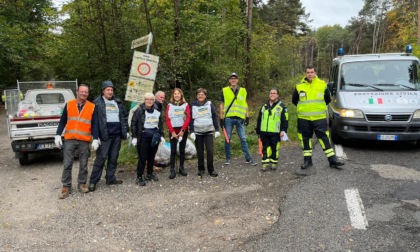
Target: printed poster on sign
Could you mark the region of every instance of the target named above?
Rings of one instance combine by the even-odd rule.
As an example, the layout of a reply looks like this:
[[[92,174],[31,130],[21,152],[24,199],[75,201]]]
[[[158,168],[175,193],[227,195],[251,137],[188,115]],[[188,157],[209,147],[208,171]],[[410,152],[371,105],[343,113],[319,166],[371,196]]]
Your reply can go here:
[[[135,51],[133,57],[132,65],[131,68],[130,73],[130,77],[132,76],[145,79],[151,80],[155,80],[156,76],[159,59],[159,57],[154,55],[144,53],[137,51]]]
[[[143,102],[144,98],[144,94],[148,92],[153,92],[154,81],[140,78],[132,76],[130,76],[128,81],[126,93],[125,100],[135,102]]]

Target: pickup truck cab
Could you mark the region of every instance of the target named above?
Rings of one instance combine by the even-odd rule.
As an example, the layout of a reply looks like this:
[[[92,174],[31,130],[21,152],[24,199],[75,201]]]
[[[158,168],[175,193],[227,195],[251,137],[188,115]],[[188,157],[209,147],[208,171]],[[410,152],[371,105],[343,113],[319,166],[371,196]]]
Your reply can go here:
[[[331,128],[331,135],[333,142],[339,143],[345,140],[409,141],[415,141],[420,145],[420,92],[419,73],[420,69],[419,60],[409,52],[403,53],[393,53],[338,56],[333,61],[328,86],[332,95],[332,101],[328,106],[328,115]]]
[[[77,82],[68,82],[69,88],[57,88],[53,85],[58,83],[52,82],[37,82],[17,83],[20,88],[28,87],[29,86],[24,84],[31,84],[27,90],[23,101],[20,101],[18,93],[21,89],[9,90],[5,90],[6,96],[6,106],[8,118],[7,119],[9,136],[12,141],[11,146],[21,165],[25,165],[29,164],[29,154],[39,152],[58,151],[54,143],[54,137],[64,108],[66,103],[75,98],[74,94],[77,87]]]

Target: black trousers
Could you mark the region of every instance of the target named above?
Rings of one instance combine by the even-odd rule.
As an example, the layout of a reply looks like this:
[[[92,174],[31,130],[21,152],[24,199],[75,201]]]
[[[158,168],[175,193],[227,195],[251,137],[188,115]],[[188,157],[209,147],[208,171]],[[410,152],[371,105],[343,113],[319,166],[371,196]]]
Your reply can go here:
[[[298,119],[298,136],[301,142],[301,147],[302,145],[304,157],[312,157],[312,137],[314,133],[319,141],[324,152],[327,157],[335,156],[335,154],[330,141],[328,128],[327,119],[316,120],[314,121],[306,120],[302,119]]]
[[[185,157],[185,149],[188,136],[188,131],[185,131],[183,137],[182,141],[179,144],[179,155],[180,153],[179,159],[180,163],[180,167],[184,167]],[[174,138],[173,137],[170,141],[171,149],[170,164],[171,170],[174,170],[175,168],[176,156],[176,152],[178,143],[178,139]]]
[[[204,148],[206,149],[207,157],[207,168],[209,173],[213,173],[214,171],[213,159],[214,155],[213,150],[213,134],[209,134],[201,135],[196,134],[196,138],[195,142],[197,151],[198,166],[198,170],[201,171],[205,171],[204,158]]]
[[[138,158],[137,169],[137,177],[142,177],[146,166],[147,164],[147,174],[152,174],[153,172],[154,161],[155,157],[158,147],[158,145],[157,145],[153,147],[151,145],[152,140],[151,139],[147,140],[142,138],[140,141],[137,145]]]

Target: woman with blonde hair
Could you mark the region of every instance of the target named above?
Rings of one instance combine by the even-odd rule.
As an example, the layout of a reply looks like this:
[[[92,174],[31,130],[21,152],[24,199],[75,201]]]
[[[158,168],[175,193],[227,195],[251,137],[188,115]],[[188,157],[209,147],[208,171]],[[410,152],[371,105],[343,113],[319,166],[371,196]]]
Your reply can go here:
[[[145,180],[150,181],[150,180],[157,181],[159,180],[153,173],[154,160],[158,148],[159,142],[164,145],[165,141],[163,137],[163,132],[161,112],[160,112],[154,107],[155,97],[152,93],[146,93],[144,96],[144,101],[135,111],[131,122],[132,140],[132,144],[137,147],[138,156],[137,173],[137,179],[136,183],[140,186],[145,186],[146,184]],[[143,176],[144,170],[147,164],[147,174],[144,180]]]

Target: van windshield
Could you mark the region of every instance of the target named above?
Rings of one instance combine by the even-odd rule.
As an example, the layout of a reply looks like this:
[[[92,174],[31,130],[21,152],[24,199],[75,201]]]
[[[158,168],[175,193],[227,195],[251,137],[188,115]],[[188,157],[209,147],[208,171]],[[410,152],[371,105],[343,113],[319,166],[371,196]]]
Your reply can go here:
[[[344,91],[370,91],[374,90],[393,91],[405,91],[411,90],[420,91],[419,75],[419,61],[399,60],[383,60],[377,61],[366,61],[343,63],[341,70],[340,89]]]

